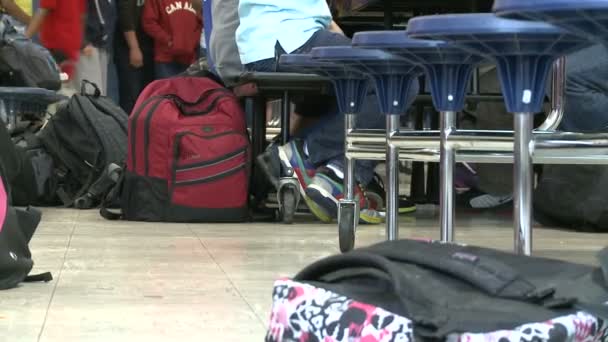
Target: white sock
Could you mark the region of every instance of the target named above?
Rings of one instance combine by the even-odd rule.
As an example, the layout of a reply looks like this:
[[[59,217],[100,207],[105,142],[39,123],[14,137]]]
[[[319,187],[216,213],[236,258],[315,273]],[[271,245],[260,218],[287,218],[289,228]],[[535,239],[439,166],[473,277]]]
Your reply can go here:
[[[344,179],[344,174],[343,172],[338,166],[330,164],[327,164],[327,168],[332,169],[330,170],[334,171],[335,175],[339,177],[340,179]]]

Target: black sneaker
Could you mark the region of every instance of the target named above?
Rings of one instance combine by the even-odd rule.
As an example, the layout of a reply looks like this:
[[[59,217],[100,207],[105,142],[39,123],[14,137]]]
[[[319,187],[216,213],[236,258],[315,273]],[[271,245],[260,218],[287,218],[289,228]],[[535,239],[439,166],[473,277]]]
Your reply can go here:
[[[386,195],[385,191],[384,184],[381,178],[378,174],[374,174],[373,180],[365,187],[364,191],[367,197],[371,200],[376,202],[378,210],[385,211],[385,201]],[[401,196],[399,200],[399,213],[402,214],[412,213],[412,212],[416,211],[416,204],[405,196]]]

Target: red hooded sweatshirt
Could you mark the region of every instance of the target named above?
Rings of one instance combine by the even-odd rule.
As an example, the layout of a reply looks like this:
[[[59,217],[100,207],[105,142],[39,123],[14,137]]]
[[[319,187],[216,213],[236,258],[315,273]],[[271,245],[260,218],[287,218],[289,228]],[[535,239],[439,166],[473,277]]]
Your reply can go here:
[[[177,62],[189,65],[195,61],[196,55],[200,41],[202,26],[202,21],[201,17],[193,7],[191,0],[147,0],[145,3],[142,16],[142,24],[144,31],[154,39],[155,53],[154,58],[156,62],[162,63]]]

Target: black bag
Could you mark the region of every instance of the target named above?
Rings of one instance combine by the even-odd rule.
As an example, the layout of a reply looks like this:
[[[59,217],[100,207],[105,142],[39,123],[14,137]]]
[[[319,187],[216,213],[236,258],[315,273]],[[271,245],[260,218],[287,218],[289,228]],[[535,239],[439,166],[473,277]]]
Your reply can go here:
[[[55,175],[55,164],[52,157],[47,151],[42,142],[36,133],[28,131],[13,137],[12,139],[20,161],[19,169],[19,173],[11,183],[11,197],[13,205],[22,206],[36,205],[41,206],[53,206],[61,204],[57,194],[58,184]]]
[[[534,193],[534,215],[536,220],[542,224],[549,226],[566,228],[586,232],[608,232],[608,179],[608,166],[600,165],[545,165]]]
[[[30,87],[45,88],[51,90],[59,90],[61,86],[60,71],[58,66],[48,50],[28,39],[16,30],[7,17],[2,16],[0,22],[0,86]]]
[[[24,210],[14,208],[9,205],[8,185],[15,175],[16,167],[18,161],[5,125],[0,122],[0,289],[6,289],[14,287],[24,281],[51,281],[53,276],[49,273],[33,276],[29,276],[33,263],[28,245],[41,219],[41,213],[35,209],[29,208]]]
[[[401,240],[382,243],[348,253],[325,258],[302,270],[286,288],[284,282],[275,286],[273,312],[267,341],[322,341],[328,338],[338,341],[347,341],[346,335],[356,340],[363,335],[348,335],[375,332],[385,333],[383,341],[391,340],[389,333],[394,333],[393,338],[409,334],[409,341],[444,339],[452,334],[473,333],[486,333],[514,329],[526,324],[554,321],[558,318],[584,312],[596,318],[593,334],[599,334],[599,341],[608,341],[608,328],[601,322],[608,319],[608,249],[603,250],[598,256],[601,268],[542,258],[517,255],[486,248],[410,240]],[[388,325],[398,320],[402,323],[383,329]],[[316,338],[299,339],[307,335]],[[375,341],[370,335],[366,340]]]
[[[57,194],[65,206],[74,206],[80,209],[86,209],[95,207],[100,204],[102,199],[113,184],[102,181],[107,177],[106,172],[111,164],[124,164],[127,151],[127,125],[128,115],[108,98],[100,96],[100,91],[94,84],[84,81],[81,94],[76,94],[66,103],[62,104],[56,113],[39,133],[40,139],[55,161],[55,174],[59,184]],[[96,91],[91,96],[84,91],[87,84],[92,85]]]

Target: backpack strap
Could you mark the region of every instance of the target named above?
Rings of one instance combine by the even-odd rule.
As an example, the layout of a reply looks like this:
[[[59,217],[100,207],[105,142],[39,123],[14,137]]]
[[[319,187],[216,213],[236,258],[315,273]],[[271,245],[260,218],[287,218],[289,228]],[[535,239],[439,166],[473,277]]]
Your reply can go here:
[[[110,210],[111,205],[119,201],[122,192],[122,188],[124,181],[124,177],[125,173],[123,167],[115,184],[111,189],[106,195],[103,200],[100,207],[100,215],[108,220],[118,220],[123,219],[123,212],[119,209],[115,211]]]
[[[24,282],[49,282],[53,280],[53,276],[52,276],[51,272],[44,272],[44,273],[32,275],[28,275],[23,281]]]

